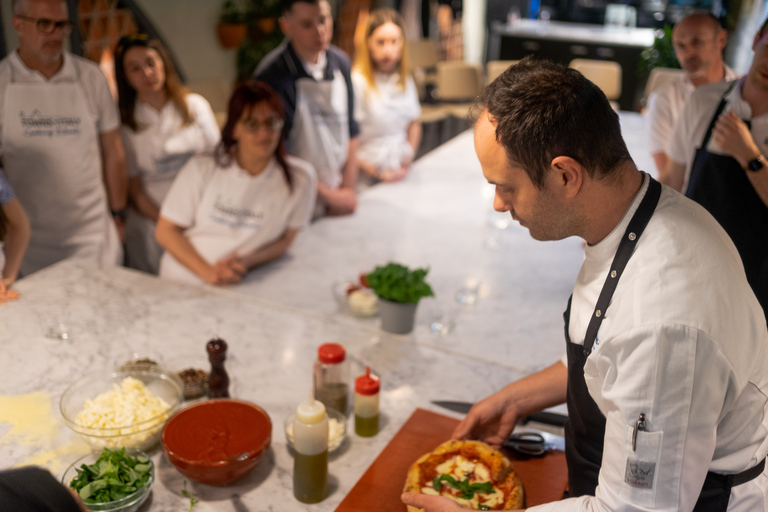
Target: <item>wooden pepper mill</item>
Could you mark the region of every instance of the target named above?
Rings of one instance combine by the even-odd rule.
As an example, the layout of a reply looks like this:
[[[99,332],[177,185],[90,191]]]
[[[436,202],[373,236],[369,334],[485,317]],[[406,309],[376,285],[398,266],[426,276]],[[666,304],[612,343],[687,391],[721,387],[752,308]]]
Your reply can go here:
[[[208,383],[209,389],[208,394],[210,398],[229,398],[228,388],[229,384],[229,378],[224,366],[224,362],[226,358],[227,344],[224,340],[219,338],[217,335],[207,343],[206,348],[211,366],[211,370],[208,379]]]

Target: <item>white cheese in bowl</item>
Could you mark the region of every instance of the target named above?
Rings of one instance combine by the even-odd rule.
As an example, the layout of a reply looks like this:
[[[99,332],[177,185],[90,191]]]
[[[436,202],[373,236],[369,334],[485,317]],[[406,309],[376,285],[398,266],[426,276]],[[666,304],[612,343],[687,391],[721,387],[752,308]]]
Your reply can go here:
[[[75,417],[75,423],[84,427],[96,429],[117,429],[108,433],[109,438],[105,437],[103,446],[130,446],[143,443],[156,433],[168,417],[162,413],[169,411],[170,406],[166,401],[150,392],[141,380],[131,377],[125,377],[119,386],[115,384],[112,390],[100,394],[92,399],[86,399],[83,408]],[[157,417],[151,425],[145,424],[135,425]],[[129,437],[112,438],[115,434]]]

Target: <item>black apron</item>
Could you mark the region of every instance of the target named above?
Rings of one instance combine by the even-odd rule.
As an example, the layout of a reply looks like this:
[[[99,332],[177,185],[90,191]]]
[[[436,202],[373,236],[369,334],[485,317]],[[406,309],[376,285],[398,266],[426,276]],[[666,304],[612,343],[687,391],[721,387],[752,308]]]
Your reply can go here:
[[[606,420],[589,393],[584,376],[584,363],[591,352],[599,329],[620,277],[657,205],[661,192],[661,185],[650,177],[650,182],[646,193],[633,217],[630,221],[611,264],[611,272],[607,276],[588,327],[583,346],[571,342],[569,335],[569,324],[572,296],[564,314],[568,364],[568,378],[567,393],[568,421],[565,426],[566,458],[569,475],[569,496],[595,495],[602,458]],[[702,491],[693,512],[726,512],[732,486],[750,481],[763,472],[765,464],[764,459],[760,464],[736,475],[722,475],[708,471]]]
[[[727,104],[726,98],[738,81],[734,81],[729,87],[723,96],[711,120],[702,142],[695,154],[688,185],[685,194],[708,210],[721,225],[733,241],[742,259],[748,281],[768,318],[768,208],[760,198],[748,178],[746,172],[733,157],[710,153],[707,149],[715,123]]]

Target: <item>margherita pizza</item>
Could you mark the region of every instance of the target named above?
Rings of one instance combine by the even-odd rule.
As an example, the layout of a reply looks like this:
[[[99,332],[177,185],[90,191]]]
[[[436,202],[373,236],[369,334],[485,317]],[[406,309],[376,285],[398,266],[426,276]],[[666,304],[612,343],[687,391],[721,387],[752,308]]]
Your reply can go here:
[[[466,508],[477,510],[490,510],[521,509],[524,505],[524,497],[522,485],[509,460],[503,454],[484,443],[477,441],[448,441],[418,459],[409,470],[404,491],[424,494],[445,496],[454,500]],[[416,512],[422,510],[408,505],[408,512]]]

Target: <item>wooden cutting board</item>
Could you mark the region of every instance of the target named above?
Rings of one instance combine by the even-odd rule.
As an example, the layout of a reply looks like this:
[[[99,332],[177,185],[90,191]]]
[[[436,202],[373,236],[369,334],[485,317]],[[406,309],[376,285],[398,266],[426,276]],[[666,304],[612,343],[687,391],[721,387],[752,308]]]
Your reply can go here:
[[[408,469],[418,457],[430,451],[449,438],[459,420],[421,409],[415,411],[336,509],[336,512],[356,512],[367,510],[405,511],[406,507],[400,500]],[[527,507],[560,500],[567,487],[567,470],[564,452],[552,451],[542,458],[526,458],[504,451],[512,462],[524,486]]]

